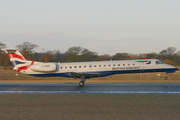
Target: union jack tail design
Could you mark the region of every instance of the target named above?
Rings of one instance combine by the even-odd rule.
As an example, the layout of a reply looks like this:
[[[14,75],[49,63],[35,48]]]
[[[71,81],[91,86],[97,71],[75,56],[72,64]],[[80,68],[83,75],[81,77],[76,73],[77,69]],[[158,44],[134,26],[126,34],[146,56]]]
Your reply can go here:
[[[34,62],[26,60],[22,54],[16,49],[0,49],[4,51],[5,51],[8,55],[11,62],[14,68],[14,70],[20,72],[22,70],[27,70],[29,66],[34,64]]]

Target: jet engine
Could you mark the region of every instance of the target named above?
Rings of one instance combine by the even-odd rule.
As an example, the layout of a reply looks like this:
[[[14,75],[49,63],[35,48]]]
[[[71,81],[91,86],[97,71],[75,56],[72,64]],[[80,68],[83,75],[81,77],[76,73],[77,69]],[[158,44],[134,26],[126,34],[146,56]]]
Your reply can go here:
[[[41,72],[52,72],[57,70],[57,68],[56,63],[38,63],[40,64],[35,64],[30,67],[31,70]]]

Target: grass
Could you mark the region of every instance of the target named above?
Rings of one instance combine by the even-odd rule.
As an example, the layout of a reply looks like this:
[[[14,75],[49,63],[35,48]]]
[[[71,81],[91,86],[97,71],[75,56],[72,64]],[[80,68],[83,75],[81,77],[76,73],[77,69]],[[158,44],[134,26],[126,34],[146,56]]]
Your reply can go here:
[[[127,119],[140,120],[145,120],[143,119],[150,120],[154,119],[161,120],[167,120],[169,119],[174,120],[178,120],[180,117],[179,111],[180,111],[180,95],[117,95],[119,94],[111,95],[88,95],[90,94],[85,95],[67,94],[69,95],[49,94],[0,94],[0,118],[3,120],[12,120],[20,119],[33,120],[37,119],[40,120],[44,120],[55,119],[53,120],[65,119],[69,120],[73,119],[82,120],[103,119],[107,120],[111,119],[116,120],[122,119],[127,120]]]

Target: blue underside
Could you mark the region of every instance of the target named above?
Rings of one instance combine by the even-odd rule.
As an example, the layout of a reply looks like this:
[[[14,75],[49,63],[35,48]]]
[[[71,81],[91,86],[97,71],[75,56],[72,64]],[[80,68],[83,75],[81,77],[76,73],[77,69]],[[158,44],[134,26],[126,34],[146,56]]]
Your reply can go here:
[[[85,74],[99,74],[99,77],[110,76],[108,75],[119,74],[134,73],[141,73],[156,72],[161,72],[172,73],[176,71],[177,70],[179,69],[175,68],[172,68],[170,69],[154,69],[138,70],[129,70],[113,71],[100,71],[94,72],[96,71],[92,72],[82,72]],[[71,77],[70,74],[71,73],[49,73],[45,74],[30,74],[31,76],[42,77],[59,77],[57,76],[62,77]]]

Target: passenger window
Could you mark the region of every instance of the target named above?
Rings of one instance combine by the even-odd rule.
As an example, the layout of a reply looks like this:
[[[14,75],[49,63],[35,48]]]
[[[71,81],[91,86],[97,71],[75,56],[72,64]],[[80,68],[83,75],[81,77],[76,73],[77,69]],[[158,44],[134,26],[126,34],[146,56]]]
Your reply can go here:
[[[76,66],[73,67],[76,68]]]
[[[122,65],[125,66],[125,64]]]
[[[96,65],[93,66],[96,67]]]
[[[64,67],[59,67],[62,69]]]
[[[130,66],[130,64],[127,65]]]
[[[117,65],[120,66],[120,64]]]
[[[81,68],[81,66],[78,67]]]
[[[116,64],[112,65],[115,66],[115,65]]]
[[[67,69],[67,67],[64,68]]]
[[[135,65],[134,63],[133,65]]]
[[[106,67],[106,65],[103,66]]]
[[[70,65],[70,70],[72,68]]]
[[[86,68],[86,66],[83,67]]]
[[[110,64],[109,67],[111,66]]]
[[[101,67],[101,65],[98,66]]]

